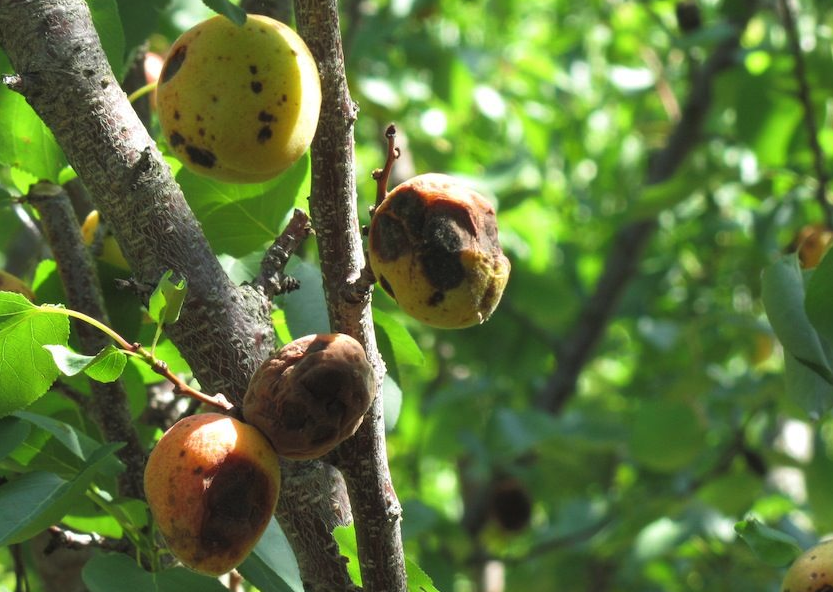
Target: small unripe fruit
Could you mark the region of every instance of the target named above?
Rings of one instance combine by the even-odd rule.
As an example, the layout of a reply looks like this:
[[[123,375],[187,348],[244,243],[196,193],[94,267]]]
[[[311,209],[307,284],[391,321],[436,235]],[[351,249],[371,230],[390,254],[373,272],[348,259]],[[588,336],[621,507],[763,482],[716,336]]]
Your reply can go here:
[[[781,592],[828,592],[833,589],[833,541],[825,541],[807,550],[793,562],[786,574],[781,587]]]
[[[222,181],[243,183],[267,181],[291,166],[309,147],[317,126],[321,100],[320,82],[315,61],[303,40],[289,26],[264,16],[249,15],[244,25],[238,26],[225,17],[217,16],[202,22],[180,36],[170,49],[161,73],[157,93],[157,108],[161,127],[173,153],[192,171]]]
[[[280,485],[279,459],[267,440],[256,428],[230,417],[215,413],[206,413],[187,417],[179,421],[164,434],[151,453],[146,466],[144,477],[145,494],[156,524],[164,537],[171,552],[187,567],[207,575],[219,575],[229,571],[241,563],[259,540],[275,511]]]
[[[263,432],[279,455],[296,460],[319,458],[356,432],[375,395],[373,373],[360,342],[345,334],[320,334],[303,337],[284,346],[271,358],[265,361],[255,373],[251,380],[243,401],[243,414],[246,420]]]
[[[371,268],[383,289],[394,298],[405,312],[423,323],[442,328],[463,328],[486,321],[498,305],[509,276],[510,265],[499,244],[495,210],[486,199],[450,176],[430,173],[417,176],[399,185],[388,194],[374,213],[370,225],[368,245]]]

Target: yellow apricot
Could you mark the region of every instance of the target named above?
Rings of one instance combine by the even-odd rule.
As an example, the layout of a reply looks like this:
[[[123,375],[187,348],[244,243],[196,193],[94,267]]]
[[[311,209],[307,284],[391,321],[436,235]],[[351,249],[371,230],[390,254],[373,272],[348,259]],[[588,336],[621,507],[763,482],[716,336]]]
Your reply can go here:
[[[309,147],[317,126],[321,101],[320,83],[316,64],[306,44],[292,29],[280,22],[264,16],[249,15],[244,25],[238,26],[225,17],[217,16],[200,23],[180,36],[171,47],[161,72],[157,94],[157,107],[161,128],[172,152],[192,171],[222,181],[243,183],[267,181],[292,165]]]
[[[399,185],[390,192],[373,214],[370,226],[368,243],[370,265],[382,288],[392,296],[406,313],[426,324],[442,328],[460,328],[482,323],[490,317],[500,300],[509,277],[510,265],[499,244],[495,210],[487,200],[452,177],[445,175],[430,173],[417,176]]]

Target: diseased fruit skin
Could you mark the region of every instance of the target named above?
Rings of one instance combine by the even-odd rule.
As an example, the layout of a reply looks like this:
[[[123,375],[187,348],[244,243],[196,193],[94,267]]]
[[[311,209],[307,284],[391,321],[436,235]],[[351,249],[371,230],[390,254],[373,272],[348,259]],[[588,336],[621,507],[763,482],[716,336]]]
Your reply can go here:
[[[144,474],[144,486],[146,497],[155,521],[173,554],[186,566],[200,573],[218,575],[228,572],[242,562],[263,534],[276,508],[280,485],[279,458],[265,437],[254,427],[220,413],[205,413],[187,417],[179,421],[164,434],[150,454]]]
[[[302,39],[289,26],[261,15],[249,15],[244,25],[239,27],[223,16],[217,16],[200,23],[179,37],[171,47],[162,70],[157,91],[157,106],[160,124],[170,149],[192,171],[221,181],[243,183],[261,182],[273,178],[294,163],[309,147],[317,126],[321,101],[320,81],[315,61]]]
[[[362,345],[350,336],[338,333],[309,335],[298,339],[286,345],[262,364],[252,377],[243,402],[243,414],[247,422],[259,428],[268,438],[279,455],[296,460],[312,459],[323,456],[356,431],[375,396],[373,373]]]
[[[781,587],[781,592],[833,592],[833,541],[826,541],[808,549],[792,563],[786,574]]]
[[[405,312],[423,323],[440,328],[462,328],[485,322],[497,307],[509,277],[510,265],[499,244],[495,210],[487,200],[452,177],[440,174],[430,173],[417,176],[395,187],[386,197],[374,213],[371,221],[368,241],[370,265],[382,288],[394,298]]]

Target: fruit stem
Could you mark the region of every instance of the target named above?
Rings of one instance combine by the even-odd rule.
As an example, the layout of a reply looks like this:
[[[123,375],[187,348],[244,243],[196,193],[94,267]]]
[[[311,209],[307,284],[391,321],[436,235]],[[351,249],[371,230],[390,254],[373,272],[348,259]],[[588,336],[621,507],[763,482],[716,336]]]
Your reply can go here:
[[[388,146],[387,149],[386,161],[383,169],[378,169],[374,170],[372,175],[377,184],[377,193],[375,206],[378,207],[387,195],[387,187],[394,162],[399,157],[400,153],[399,149],[395,145],[396,128],[394,124],[390,124],[385,131]]]
[[[152,82],[141,87],[136,90],[128,95],[128,100],[131,104],[142,97],[150,93],[157,88],[157,82]]]
[[[63,315],[75,318],[91,325],[102,331],[117,343],[126,355],[134,355],[150,366],[153,371],[167,379],[174,385],[174,393],[187,395],[204,403],[229,411],[233,406],[222,393],[218,393],[213,397],[192,388],[170,370],[165,362],[156,358],[154,354],[138,343],[131,344],[110,327],[90,316],[75,310],[52,305],[39,305],[39,309],[44,312]]]

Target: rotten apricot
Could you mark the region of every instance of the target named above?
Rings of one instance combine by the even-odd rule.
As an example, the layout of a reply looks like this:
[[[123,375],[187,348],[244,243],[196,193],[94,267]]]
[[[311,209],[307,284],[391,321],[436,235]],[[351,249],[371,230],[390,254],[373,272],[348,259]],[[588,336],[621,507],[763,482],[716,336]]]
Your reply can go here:
[[[150,454],[144,474],[145,495],[155,522],[170,550],[184,565],[200,573],[215,575],[226,573],[241,563],[253,548],[265,530],[276,508],[280,485],[279,458],[267,440],[255,427],[219,413],[205,413],[187,417],[174,424],[161,438]]]
[[[781,588],[781,592],[828,592],[833,589],[833,541],[825,541],[814,546],[807,550],[793,562],[785,575]]]
[[[423,323],[440,328],[463,328],[486,321],[497,307],[509,277],[510,265],[499,244],[495,210],[487,199],[451,176],[430,173],[417,176],[399,185],[389,192],[372,216],[368,241],[370,266],[381,286],[405,312]]]
[[[185,166],[196,173],[222,181],[241,183],[261,182],[273,178],[293,164],[309,147],[317,126],[321,101],[320,81],[315,60],[303,40],[288,25],[264,16],[249,14],[244,25],[238,26],[223,16],[216,16],[200,23],[180,36],[170,48],[160,75],[157,96],[159,122],[170,149]]]
[[[243,414],[246,421],[257,427],[264,433],[280,456],[298,460],[318,458],[355,433],[375,396],[373,373],[362,344],[344,333],[308,335],[290,342],[262,364],[252,377],[243,402]]]

